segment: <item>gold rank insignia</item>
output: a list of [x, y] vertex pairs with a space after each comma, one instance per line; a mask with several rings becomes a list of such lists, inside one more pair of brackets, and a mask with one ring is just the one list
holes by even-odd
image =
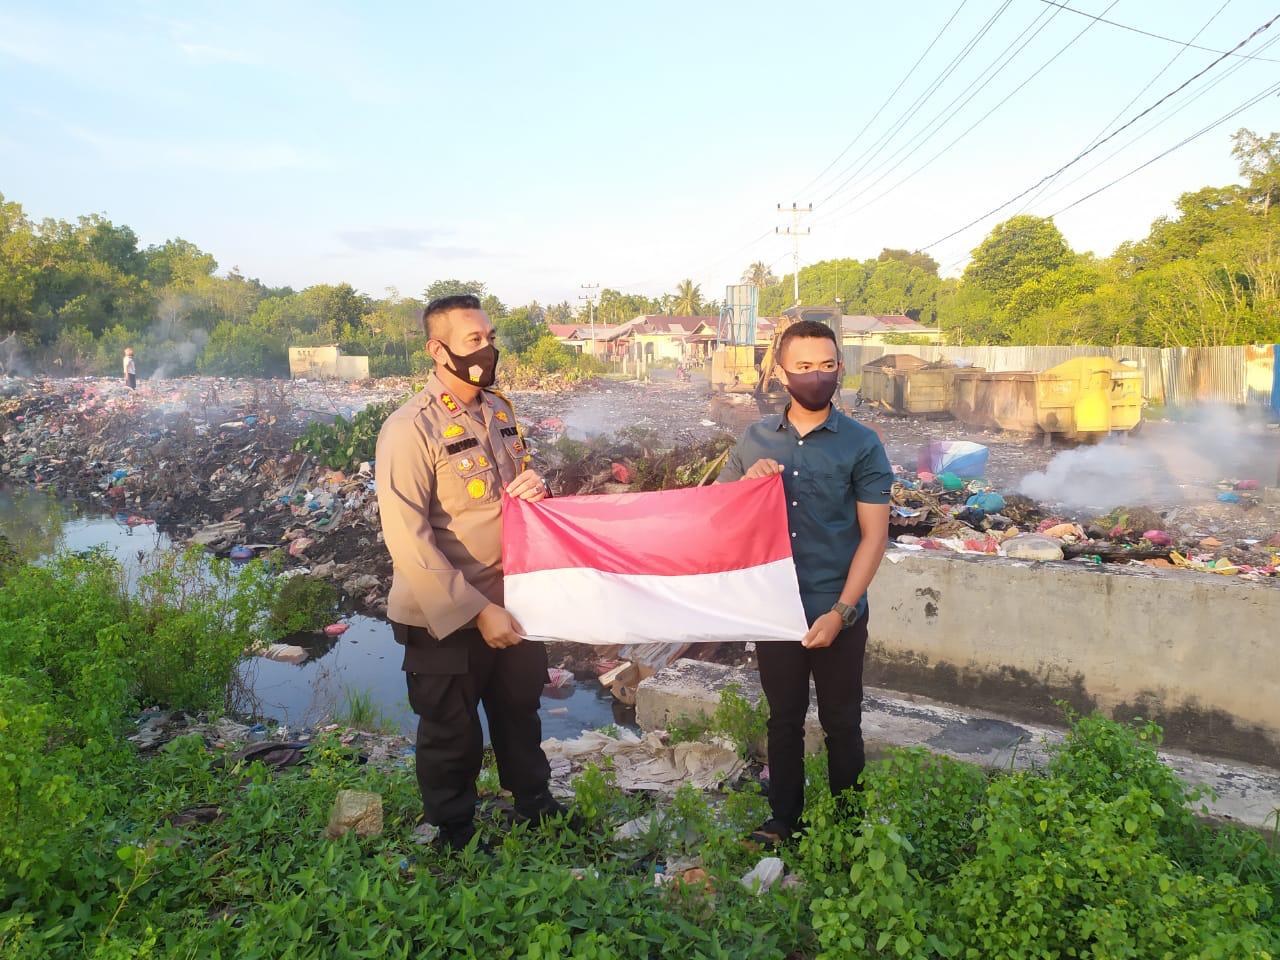
[[509, 417], [505, 411], [499, 410], [495, 412], [495, 417], [499, 420], [505, 423], [509, 421]]
[[455, 424], [451, 424], [443, 430], [443, 438], [450, 439], [460, 436], [465, 433], [465, 429], [461, 425]]
[[472, 459], [464, 457], [455, 464], [460, 473], [464, 474], [471, 471], [475, 464]]
[[475, 478], [468, 482], [466, 489], [470, 498], [478, 500], [485, 496], [487, 489], [487, 484], [483, 479]]
[[460, 409], [455, 399], [448, 393], [442, 393], [439, 398], [443, 406], [452, 413], [457, 413]]
[[477, 460], [478, 466], [482, 469], [487, 469], [490, 465], [488, 459], [483, 455], [478, 455]]

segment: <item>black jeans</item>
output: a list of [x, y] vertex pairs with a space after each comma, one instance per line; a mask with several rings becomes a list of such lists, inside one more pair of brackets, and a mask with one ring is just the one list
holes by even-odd
[[425, 629], [392, 623], [398, 640], [405, 644], [405, 668], [409, 702], [417, 717], [416, 770], [427, 822], [450, 829], [464, 829], [473, 819], [477, 800], [476, 779], [482, 766], [483, 734], [477, 706], [483, 702], [502, 787], [513, 794], [518, 813], [532, 817], [553, 803], [548, 788], [550, 766], [541, 748], [540, 697], [547, 678], [547, 658], [544, 644], [527, 641], [499, 651], [489, 647], [477, 629], [464, 629], [437, 641]]
[[795, 642], [759, 642], [756, 652], [762, 687], [770, 709], [768, 724], [769, 800], [773, 817], [794, 829], [799, 823], [804, 804], [804, 724], [809, 705], [809, 683], [811, 674], [816, 688], [818, 712], [828, 751], [828, 775], [831, 792], [836, 795], [851, 787], [859, 789], [858, 779], [866, 765], [861, 726], [863, 664], [867, 640], [868, 619], [866, 615], [839, 633], [830, 647], [810, 650]]

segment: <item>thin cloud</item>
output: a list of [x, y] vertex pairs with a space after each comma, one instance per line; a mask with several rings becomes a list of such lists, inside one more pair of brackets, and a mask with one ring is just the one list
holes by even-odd
[[387, 252], [403, 252], [426, 253], [439, 259], [456, 260], [488, 258], [492, 255], [478, 248], [457, 245], [448, 241], [448, 236], [442, 231], [420, 228], [381, 227], [343, 231], [338, 234], [339, 239], [351, 249], [366, 253]]
[[168, 166], [248, 173], [300, 168], [308, 165], [299, 151], [287, 144], [241, 144], [221, 142], [170, 142], [103, 135], [83, 128], [73, 127], [66, 129], [69, 135], [93, 147], [103, 159], [124, 166]]

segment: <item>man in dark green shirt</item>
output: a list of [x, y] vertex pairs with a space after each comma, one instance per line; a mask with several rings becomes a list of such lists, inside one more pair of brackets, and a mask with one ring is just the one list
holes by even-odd
[[883, 557], [887, 542], [892, 469], [878, 435], [840, 412], [831, 403], [843, 373], [839, 347], [832, 329], [814, 321], [799, 321], [783, 332], [778, 351], [780, 376], [792, 399], [783, 415], [766, 418], [748, 429], [728, 458], [718, 482], [781, 474], [786, 494], [788, 521], [801, 596], [810, 630], [795, 642], [761, 642], [756, 649], [761, 681], [769, 706], [768, 737], [770, 818], [752, 837], [770, 846], [786, 839], [800, 826], [804, 796], [803, 744], [811, 675], [816, 688], [818, 711], [827, 743], [830, 788], [836, 796], [854, 787], [866, 763], [861, 728], [862, 676], [868, 624], [866, 592]]

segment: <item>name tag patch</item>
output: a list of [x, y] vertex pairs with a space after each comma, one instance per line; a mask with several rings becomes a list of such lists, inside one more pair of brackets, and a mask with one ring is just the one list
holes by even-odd
[[478, 439], [471, 437], [470, 437], [447, 444], [445, 448], [447, 453], [451, 455], [477, 447], [479, 443]]

